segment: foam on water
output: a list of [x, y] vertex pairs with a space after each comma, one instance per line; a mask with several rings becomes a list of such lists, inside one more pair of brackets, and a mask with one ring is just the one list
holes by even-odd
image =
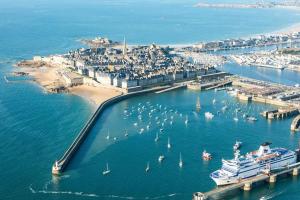
[[258, 200], [267, 200], [272, 199], [280, 195], [286, 191], [283, 190], [281, 191], [275, 192], [268, 195], [263, 196]]

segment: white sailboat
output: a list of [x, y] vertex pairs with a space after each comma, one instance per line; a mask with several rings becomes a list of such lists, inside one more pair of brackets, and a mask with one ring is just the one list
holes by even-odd
[[111, 172], [109, 168], [108, 163], [106, 163], [106, 170], [103, 171], [102, 174], [105, 175], [109, 174]]
[[171, 148], [170, 139], [168, 136], [168, 141], [167, 148], [170, 149]]
[[125, 134], [125, 137], [128, 137], [128, 131], [126, 129], [124, 136]]
[[196, 105], [196, 109], [199, 110], [201, 109], [200, 99], [198, 95]]
[[237, 116], [237, 112], [238, 112], [236, 109], [235, 113], [235, 117], [232, 119], [237, 122], [239, 120]]
[[156, 143], [159, 139], [158, 133], [156, 133], [155, 141]]
[[216, 99], [215, 98], [212, 100], [212, 104], [215, 104], [216, 103]]
[[109, 129], [106, 137], [107, 141], [108, 139], [109, 141], [110, 137]]
[[147, 164], [145, 171], [148, 172], [150, 170], [150, 166], [148, 161]]
[[188, 122], [188, 116], [186, 116], [185, 123], [187, 126]]
[[179, 165], [180, 169], [181, 168], [183, 167], [183, 163], [181, 153], [180, 151]]

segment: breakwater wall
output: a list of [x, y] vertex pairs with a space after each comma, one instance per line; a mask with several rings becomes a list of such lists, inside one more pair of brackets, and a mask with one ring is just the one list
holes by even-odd
[[52, 174], [57, 175], [61, 174], [66, 168], [70, 161], [73, 157], [80, 146], [88, 135], [91, 129], [94, 125], [96, 121], [103, 111], [108, 107], [116, 103], [128, 98], [151, 92], [155, 92], [157, 91], [166, 89], [168, 87], [160, 87], [156, 88], [148, 89], [141, 91], [126, 94], [122, 94], [107, 100], [100, 104], [96, 111], [95, 112], [87, 122], [83, 128], [81, 130], [77, 136], [61, 158], [54, 163], [52, 167]]

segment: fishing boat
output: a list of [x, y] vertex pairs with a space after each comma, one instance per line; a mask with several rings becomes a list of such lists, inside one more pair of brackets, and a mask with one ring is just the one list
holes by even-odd
[[211, 160], [212, 158], [211, 154], [207, 152], [206, 151], [205, 149], [202, 154], [202, 158], [205, 160]]
[[161, 163], [164, 159], [165, 157], [162, 155], [160, 155], [158, 159], [159, 163]]
[[236, 183], [242, 180], [259, 175], [268, 171], [275, 171], [282, 170], [297, 162], [297, 153], [291, 150], [279, 147], [280, 148], [270, 148], [271, 143], [267, 142], [261, 144], [258, 150], [250, 152], [245, 155], [241, 155], [238, 149], [234, 154], [234, 158], [230, 160], [226, 160], [222, 159], [222, 165], [221, 169], [217, 170], [210, 174], [210, 176], [215, 182], [218, 186], [231, 184]]
[[171, 148], [170, 139], [168, 136], [168, 141], [167, 148], [170, 149]]
[[149, 172], [150, 168], [149, 162], [147, 162], [147, 165], [145, 171], [148, 172]]
[[106, 175], [110, 173], [111, 172], [109, 168], [108, 163], [106, 163], [106, 169], [101, 173], [104, 175]]
[[205, 118], [210, 120], [211, 119], [215, 116], [213, 114], [209, 112], [205, 112]]
[[233, 147], [233, 150], [236, 151], [241, 148], [242, 142], [238, 141], [237, 140]]
[[179, 160], [179, 167], [182, 168], [183, 167], [183, 163], [181, 153], [180, 151]]

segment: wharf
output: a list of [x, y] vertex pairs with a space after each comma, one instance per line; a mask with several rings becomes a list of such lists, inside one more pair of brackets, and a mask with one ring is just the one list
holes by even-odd
[[231, 83], [233, 82], [228, 80], [224, 80], [222, 81], [216, 81], [205, 83], [191, 83], [187, 85], [188, 90], [189, 89], [196, 90], [209, 90], [222, 87], [229, 85], [233, 84]]
[[299, 131], [300, 121], [300, 115], [296, 116], [298, 117], [295, 117], [291, 124], [291, 131]]
[[297, 162], [297, 163], [290, 165], [285, 169], [281, 171], [275, 173], [267, 174], [261, 174], [252, 178], [246, 179], [241, 181], [237, 183], [226, 186], [218, 187], [214, 189], [204, 193], [200, 192], [197, 192], [193, 194], [193, 200], [200, 200], [215, 199], [219, 198], [227, 193], [241, 188], [246, 191], [250, 191], [252, 186], [253, 185], [260, 182], [265, 181], [271, 183], [275, 183], [277, 178], [278, 177], [282, 175], [291, 174], [294, 176], [297, 176], [300, 168], [300, 162]]
[[64, 171], [71, 160], [80, 146], [88, 135], [95, 122], [100, 115], [104, 110], [106, 108], [115, 103], [130, 97], [140, 95], [145, 93], [154, 92], [160, 90], [166, 89], [168, 87], [166, 86], [160, 86], [162, 87], [158, 87], [130, 93], [126, 94], [122, 94], [107, 100], [100, 104], [96, 111], [95, 112], [92, 116], [87, 122], [83, 128], [70, 146], [65, 152], [63, 156], [53, 164], [52, 169], [52, 174], [55, 175], [60, 175]]
[[299, 110], [296, 108], [292, 107], [288, 107], [288, 108], [272, 110], [270, 111], [265, 111], [262, 113], [261, 114], [267, 119], [283, 119], [289, 117], [295, 116], [295, 115], [299, 114]]
[[173, 86], [171, 86], [165, 89], [157, 91], [154, 93], [158, 94], [170, 91], [181, 88], [186, 88], [187, 87], [187, 83], [183, 83], [181, 84], [177, 84]]

